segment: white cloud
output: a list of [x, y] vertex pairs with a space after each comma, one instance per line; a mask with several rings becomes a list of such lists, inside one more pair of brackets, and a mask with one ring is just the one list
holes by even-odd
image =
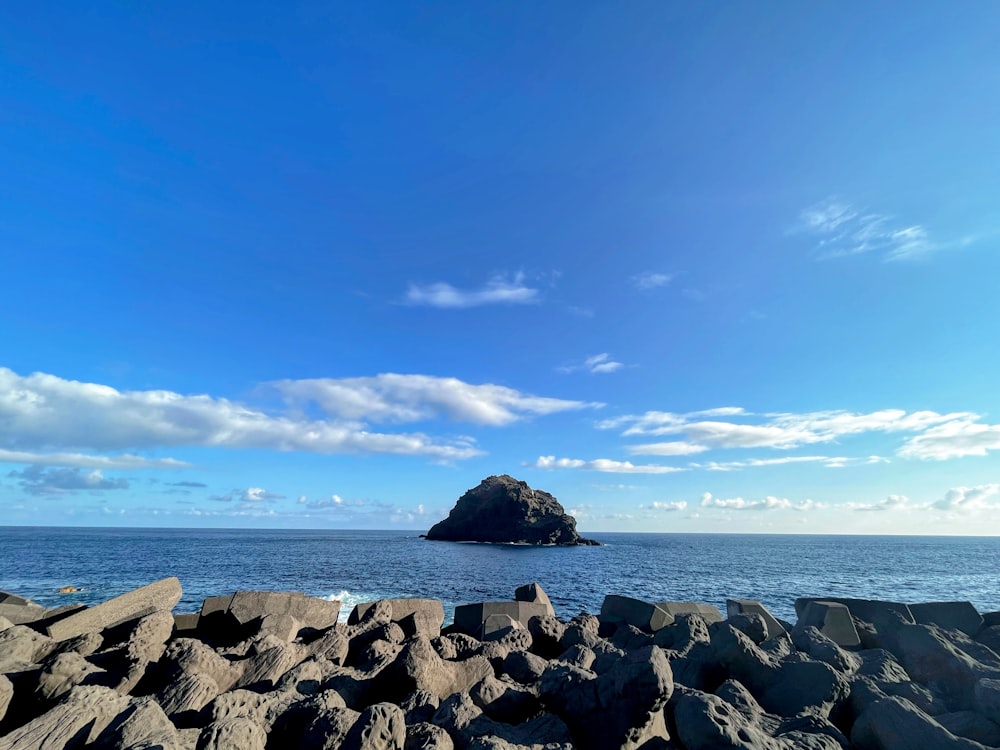
[[747, 500], [741, 497], [726, 499], [714, 497], [711, 493], [705, 492], [700, 499], [699, 505], [704, 508], [717, 508], [729, 510], [783, 510], [808, 511], [825, 507], [825, 505], [809, 499], [796, 503], [785, 498], [779, 498], [771, 495], [759, 500]]
[[879, 456], [859, 457], [798, 456], [784, 456], [784, 457], [761, 459], [750, 459], [739, 461], [694, 463], [690, 464], [690, 468], [724, 472], [743, 469], [802, 463], [821, 463], [828, 468], [843, 468], [849, 465], [884, 463], [889, 461]]
[[409, 304], [451, 309], [459, 309], [492, 304], [527, 304], [539, 301], [539, 290], [525, 285], [523, 273], [517, 273], [510, 277], [499, 275], [492, 277], [482, 288], [469, 290], [459, 289], [445, 282], [438, 282], [425, 285], [410, 284], [405, 297], [405, 302]]
[[871, 253], [879, 254], [888, 261], [918, 258], [939, 250], [972, 244], [976, 238], [971, 236], [948, 242], [938, 242], [932, 239], [927, 229], [919, 224], [901, 224], [889, 216], [865, 211], [849, 203], [836, 198], [830, 198], [806, 209], [802, 212], [792, 233], [808, 233], [818, 237], [816, 251], [818, 259], [827, 259]]
[[[647, 506], [651, 509], [659, 511], [670, 512], [680, 511], [684, 510], [688, 507], [688, 503], [684, 501], [665, 502], [661, 501], [654, 501]], [[640, 506], [640, 508], [644, 508], [646, 506]]]
[[630, 282], [636, 287], [641, 290], [648, 290], [664, 286], [670, 283], [675, 276], [675, 274], [660, 273], [647, 271], [631, 276]]
[[0, 367], [0, 448], [3, 459], [104, 468], [179, 468], [185, 465], [172, 459], [144, 459], [128, 454], [103, 458], [65, 451], [82, 449], [89, 452], [116, 451], [175, 446], [246, 448], [324, 453], [381, 453], [424, 456], [447, 461], [483, 455], [471, 438], [439, 438], [420, 433], [388, 433], [373, 431], [358, 420], [405, 422], [439, 417], [490, 425], [504, 425], [527, 417], [600, 406], [596, 404], [532, 396], [502, 386], [468, 384], [453, 378], [387, 374], [370, 378], [282, 381], [273, 385], [290, 400], [314, 400], [335, 419], [308, 419], [298, 409], [286, 414], [274, 414], [222, 398], [205, 395], [186, 395], [164, 390], [120, 391], [104, 385], [68, 380], [40, 372], [24, 377]]
[[683, 468], [658, 465], [635, 465], [627, 461], [618, 461], [602, 458], [591, 460], [564, 458], [557, 458], [553, 456], [541, 456], [532, 464], [524, 464], [529, 467], [548, 470], [561, 469], [579, 469], [610, 473], [643, 474], [663, 474], [684, 471]]
[[[752, 414], [738, 407], [723, 407], [718, 409], [686, 413], [651, 411], [638, 415], [628, 415], [601, 421], [596, 426], [601, 429], [623, 429], [622, 436], [651, 435], [681, 435], [687, 440], [673, 442], [720, 449], [737, 448], [760, 448], [791, 449], [806, 445], [834, 442], [842, 437], [874, 432], [883, 433], [913, 432], [921, 434], [906, 443], [900, 453], [903, 457], [948, 458], [957, 455], [984, 455], [986, 450], [1000, 446], [1000, 426], [992, 427], [976, 423], [978, 416], [968, 412], [939, 413], [931, 411], [906, 412], [900, 409], [887, 409], [866, 413], [858, 413], [836, 410], [796, 414], [790, 413]], [[670, 450], [671, 442], [644, 444], [630, 448], [631, 452], [650, 455], [659, 450]], [[744, 421], [722, 420], [725, 416], [737, 417]], [[832, 458], [833, 464], [843, 463], [848, 459]], [[701, 419], [714, 416], [721, 419]]]
[[916, 504], [912, 503], [909, 497], [901, 494], [891, 494], [884, 500], [877, 503], [846, 503], [844, 507], [857, 511], [870, 512], [878, 512], [902, 510], [925, 509], [929, 507], [927, 504]]
[[992, 483], [970, 487], [963, 486], [950, 489], [942, 499], [933, 503], [932, 507], [939, 510], [954, 511], [974, 511], [997, 507], [1000, 502], [1000, 484]]
[[223, 494], [209, 497], [211, 500], [225, 502], [256, 503], [260, 503], [285, 498], [285, 496], [277, 493], [271, 492], [263, 488], [255, 487], [251, 487], [244, 489], [235, 489]]
[[127, 489], [130, 485], [124, 478], [106, 479], [98, 468], [86, 473], [78, 468], [50, 468], [34, 465], [19, 471], [10, 471], [7, 476], [17, 480], [22, 490], [31, 495], [61, 495], [78, 493], [82, 491], [97, 492], [108, 490]]
[[534, 396], [503, 386], [491, 384], [473, 385], [454, 378], [387, 373], [369, 377], [284, 380], [271, 383], [292, 404], [315, 403], [329, 416], [342, 419], [378, 422], [414, 422], [442, 417], [455, 421], [497, 426], [503, 426], [529, 417], [590, 408], [599, 408], [603, 404]]
[[0, 449], [0, 463], [35, 464], [84, 468], [115, 469], [178, 469], [191, 467], [188, 463], [170, 458], [152, 459], [130, 454], [122, 454], [110, 456], [101, 456], [76, 453], [41, 453]]
[[628, 451], [635, 455], [682, 456], [696, 454], [709, 450], [708, 446], [682, 441], [672, 441], [668, 442], [651, 443], [629, 446]]
[[622, 363], [611, 359], [611, 355], [607, 353], [601, 353], [587, 358], [581, 363], [562, 366], [557, 368], [560, 372], [569, 373], [580, 371], [585, 371], [591, 374], [604, 374], [614, 372], [626, 366]]
[[1000, 450], [1000, 425], [981, 424], [975, 414], [931, 427], [924, 432], [909, 439], [898, 451], [900, 457], [937, 460], [942, 460], [966, 456], [986, 456], [989, 450]]

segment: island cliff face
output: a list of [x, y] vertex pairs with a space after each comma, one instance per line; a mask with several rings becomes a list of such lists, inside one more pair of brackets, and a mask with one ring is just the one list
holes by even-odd
[[549, 493], [531, 488], [524, 482], [507, 475], [488, 477], [476, 487], [468, 491], [459, 499], [447, 518], [436, 524], [427, 533], [426, 538], [431, 540], [552, 545], [599, 545], [594, 541], [583, 538], [576, 532], [576, 520], [566, 513], [560, 503]]

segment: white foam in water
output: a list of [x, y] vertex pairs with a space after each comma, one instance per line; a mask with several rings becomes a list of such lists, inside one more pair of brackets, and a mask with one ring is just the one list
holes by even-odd
[[337, 592], [320, 598], [330, 601], [341, 601], [341, 606], [338, 618], [338, 622], [346, 622], [350, 614], [358, 603], [362, 603], [376, 601], [383, 598], [391, 598], [393, 595], [385, 594], [380, 595], [366, 592], [354, 593], [344, 589]]

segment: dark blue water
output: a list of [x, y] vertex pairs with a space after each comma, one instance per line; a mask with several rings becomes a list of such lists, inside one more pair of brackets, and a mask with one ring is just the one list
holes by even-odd
[[[588, 533], [605, 547], [546, 548], [429, 542], [412, 532], [50, 528], [0, 527], [0, 589], [21, 594], [48, 606], [80, 601], [93, 604], [170, 574], [179, 577], [185, 594], [176, 611], [196, 611], [205, 597], [243, 589], [293, 590], [344, 601], [343, 618], [355, 603], [385, 597], [407, 596], [441, 598], [449, 615], [456, 604], [493, 599], [511, 599], [517, 585], [537, 580], [549, 594], [561, 618], [583, 611], [597, 612], [606, 593], [619, 593], [650, 600], [695, 600], [723, 606], [727, 597], [760, 599], [778, 616], [794, 620], [793, 599], [813, 595], [883, 598], [908, 602], [969, 599], [982, 611], [1000, 610], [1000, 538]], [[83, 589], [79, 594], [61, 595], [57, 589], [70, 584]]]

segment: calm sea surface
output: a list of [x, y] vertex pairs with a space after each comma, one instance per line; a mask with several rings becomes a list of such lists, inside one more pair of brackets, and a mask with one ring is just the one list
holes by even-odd
[[[242, 589], [294, 590], [343, 601], [342, 617], [346, 617], [354, 603], [385, 597], [431, 597], [443, 600], [449, 620], [455, 604], [512, 598], [515, 586], [536, 580], [546, 589], [560, 617], [567, 618], [582, 610], [597, 613], [606, 593], [619, 593], [649, 600], [696, 600], [724, 607], [725, 597], [760, 599], [778, 616], [794, 621], [794, 597], [819, 595], [882, 598], [908, 602], [968, 599], [982, 611], [1000, 610], [1000, 538], [592, 533], [602, 547], [547, 548], [430, 542], [411, 532], [398, 531], [121, 529], [0, 527], [0, 589], [26, 596], [48, 606], [80, 601], [93, 604], [165, 576], [176, 575], [185, 591], [177, 612], [197, 611], [203, 598]], [[57, 589], [68, 584], [81, 588], [80, 594], [60, 595]]]

